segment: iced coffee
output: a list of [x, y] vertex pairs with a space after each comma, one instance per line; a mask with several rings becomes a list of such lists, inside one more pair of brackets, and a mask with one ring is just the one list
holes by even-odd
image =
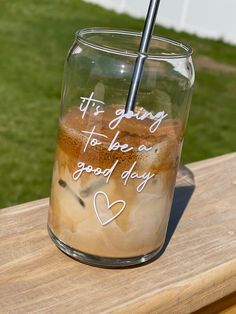
[[[133, 31], [97, 28], [89, 28], [78, 31], [75, 40], [67, 55], [63, 79], [58, 139], [53, 173], [48, 223], [49, 235], [59, 249], [75, 259], [92, 265], [110, 267], [123, 267], [140, 264], [152, 259], [158, 253], [164, 242], [169, 219], [184, 133], [188, 117], [194, 80], [194, 69], [191, 58], [192, 50], [188, 45], [162, 37], [152, 36], [148, 53], [138, 54], [142, 33]], [[133, 78], [139, 74], [139, 80]]]
[[183, 129], [179, 119], [172, 119], [164, 111], [156, 113], [150, 113], [142, 108], [136, 107], [135, 112], [124, 113], [124, 106], [115, 105], [71, 107], [60, 120], [60, 125], [53, 176], [49, 216], [49, 227], [53, 235], [60, 241], [78, 252], [104, 258], [130, 258], [144, 255], [158, 250], [162, 245], [164, 241], [172, 200], [183, 135]]

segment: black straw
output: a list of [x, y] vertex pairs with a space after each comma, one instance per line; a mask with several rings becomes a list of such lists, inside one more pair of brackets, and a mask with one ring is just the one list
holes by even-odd
[[138, 56], [136, 60], [134, 68], [130, 87], [125, 108], [125, 112], [134, 111], [135, 105], [136, 100], [138, 91], [142, 76], [144, 65], [147, 55], [148, 50], [154, 27], [159, 6], [161, 0], [150, 0], [150, 2], [145, 22], [141, 40], [138, 52]]

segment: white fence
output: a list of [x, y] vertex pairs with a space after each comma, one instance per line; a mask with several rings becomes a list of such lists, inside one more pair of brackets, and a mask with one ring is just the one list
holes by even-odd
[[[202, 37], [217, 38], [221, 38], [225, 41], [236, 44], [236, 0], [162, 0], [160, 6], [158, 16], [158, 23], [167, 27], [172, 27], [177, 30], [182, 30], [190, 33], [194, 33]], [[144, 17], [148, 8], [149, 0], [84, 0], [87, 2], [95, 3], [118, 12], [124, 12], [136, 17]]]

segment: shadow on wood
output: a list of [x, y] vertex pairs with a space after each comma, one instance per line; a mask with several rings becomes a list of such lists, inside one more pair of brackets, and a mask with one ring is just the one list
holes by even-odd
[[151, 260], [147, 262], [147, 264], [159, 258], [165, 251], [177, 227], [178, 223], [179, 223], [184, 212], [191, 198], [195, 188], [194, 176], [192, 172], [189, 168], [185, 166], [181, 166], [178, 172], [174, 194], [173, 201], [171, 209], [169, 221], [167, 229], [165, 241], [162, 248], [158, 254]]

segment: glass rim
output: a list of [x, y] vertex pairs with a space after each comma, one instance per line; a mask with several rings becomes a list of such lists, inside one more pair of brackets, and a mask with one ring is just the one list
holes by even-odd
[[[132, 31], [134, 30], [118, 29], [113, 29], [102, 27], [96, 27], [92, 28], [85, 28], [80, 30], [76, 32], [76, 41], [82, 42], [84, 44], [90, 47], [101, 51], [108, 52], [113, 54], [120, 55], [137, 58], [138, 52], [116, 48], [112, 48], [104, 45], [99, 44], [85, 38], [85, 35], [93, 33], [96, 34], [109, 34], [126, 35], [138, 37], [142, 37], [142, 32]], [[181, 48], [184, 51], [181, 53], [171, 53], [171, 52], [163, 54], [147, 54], [147, 59], [151, 60], [155, 60], [176, 59], [187, 58], [191, 56], [193, 52], [191, 46], [182, 42], [164, 37], [155, 35], [152, 35], [152, 40], [155, 40], [167, 43], [173, 46]]]

